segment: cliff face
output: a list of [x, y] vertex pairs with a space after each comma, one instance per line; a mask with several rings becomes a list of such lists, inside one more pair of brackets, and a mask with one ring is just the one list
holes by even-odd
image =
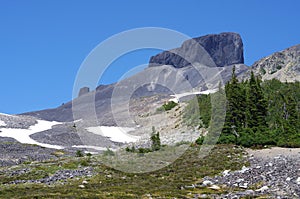
[[[221, 33], [219, 34], [211, 34], [204, 36], [196, 38], [191, 39], [184, 42], [181, 47], [169, 51], [165, 51], [161, 53], [151, 57], [149, 62], [149, 66], [170, 65], [174, 66], [176, 68], [181, 68], [187, 66], [191, 64], [198, 63], [210, 66], [215, 66], [219, 67], [231, 65], [236, 64], [244, 64], [243, 47], [243, 43], [241, 38], [239, 34], [235, 33]], [[199, 45], [204, 48], [201, 49], [196, 46]]]

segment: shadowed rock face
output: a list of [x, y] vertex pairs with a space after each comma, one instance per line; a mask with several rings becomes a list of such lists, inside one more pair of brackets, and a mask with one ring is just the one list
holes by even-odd
[[[244, 64], [243, 47], [243, 43], [241, 38], [239, 34], [235, 33], [222, 33], [220, 34], [212, 34], [200, 37], [185, 41], [180, 48], [177, 48], [169, 51], [165, 51], [161, 53], [150, 58], [150, 66], [167, 65], [171, 65], [177, 68], [181, 68], [189, 65], [192, 63], [198, 63], [210, 66], [215, 66], [219, 67], [231, 65], [236, 64]], [[194, 48], [198, 44], [200, 44], [206, 52], [199, 52], [199, 47]], [[182, 58], [187, 56], [188, 60]], [[210, 56], [203, 55], [207, 53]], [[211, 64], [214, 63], [215, 65]]]

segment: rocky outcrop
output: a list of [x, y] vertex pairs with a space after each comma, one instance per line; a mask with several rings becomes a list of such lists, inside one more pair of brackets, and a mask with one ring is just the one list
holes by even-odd
[[86, 94], [90, 92], [90, 91], [89, 87], [84, 87], [80, 89], [78, 96], [79, 97]]
[[[231, 65], [236, 64], [244, 64], [243, 49], [243, 43], [241, 38], [238, 33], [230, 33], [211, 34], [204, 36], [188, 40], [183, 43], [181, 47], [169, 51], [165, 51], [161, 53], [150, 58], [149, 66], [167, 65], [171, 65], [177, 68], [181, 68], [187, 66], [191, 64], [198, 63], [210, 66], [215, 66], [219, 67]], [[197, 46], [200, 44], [201, 47]]]
[[[263, 80], [277, 79], [283, 82], [291, 82], [300, 81], [300, 45], [296, 45], [296, 46], [291, 47], [279, 52], [277, 52], [269, 56], [263, 58], [256, 62], [251, 66], [251, 70], [253, 71], [255, 76], [261, 76]], [[250, 74], [250, 70], [246, 73], [242, 75], [243, 79], [249, 78]]]

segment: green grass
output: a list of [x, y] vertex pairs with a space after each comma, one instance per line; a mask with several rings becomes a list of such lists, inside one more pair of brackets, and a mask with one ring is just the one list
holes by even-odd
[[[150, 194], [154, 198], [189, 198], [190, 193], [215, 193], [226, 192], [226, 190], [215, 191], [204, 188], [197, 188], [193, 190], [182, 190], [181, 187], [185, 185], [190, 185], [200, 181], [205, 176], [209, 176], [218, 174], [227, 168], [232, 170], [239, 169], [248, 163], [242, 157], [242, 149], [231, 145], [219, 145], [211, 151], [210, 155], [203, 158], [199, 158], [199, 146], [194, 146], [190, 148], [179, 158], [172, 164], [157, 171], [146, 173], [137, 174], [129, 173], [125, 173], [108, 167], [100, 163], [106, 158], [113, 158], [110, 156], [93, 157], [89, 160], [98, 174], [88, 179], [88, 183], [84, 189], [78, 188], [82, 180], [69, 180], [67, 184], [63, 185], [59, 183], [49, 186], [42, 184], [29, 184], [7, 185], [2, 184], [15, 179], [11, 178], [5, 178], [5, 174], [0, 174], [0, 198], [148, 198], [146, 194]], [[28, 173], [20, 176], [16, 176], [17, 179], [37, 179], [45, 174], [50, 175], [59, 169], [68, 168], [77, 168], [81, 161], [87, 158], [70, 158], [63, 160], [63, 164], [54, 161], [37, 165], [25, 165], [31, 167], [32, 170]], [[166, 153], [172, 150], [170, 146], [169, 150], [165, 149]]]
[[156, 109], [157, 114], [158, 113], [171, 110], [172, 109], [178, 105], [178, 103], [171, 101], [168, 102], [164, 104], [160, 107]]

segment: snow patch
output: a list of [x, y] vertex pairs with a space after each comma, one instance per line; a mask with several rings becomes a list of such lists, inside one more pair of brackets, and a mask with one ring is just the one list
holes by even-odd
[[48, 148], [59, 149], [63, 149], [63, 147], [61, 146], [42, 143], [36, 141], [29, 137], [32, 135], [32, 134], [48, 130], [52, 128], [52, 126], [59, 124], [61, 123], [53, 121], [52, 122], [48, 121], [41, 120], [37, 120], [37, 124], [30, 126], [29, 129], [25, 129], [5, 128], [0, 128], [0, 137], [9, 137], [14, 139], [24, 144], [33, 144]]
[[169, 101], [173, 101], [177, 103], [180, 102], [180, 98], [191, 95], [197, 95], [201, 94], [206, 95], [214, 93], [218, 91], [218, 89], [209, 89], [204, 91], [190, 92], [183, 93], [179, 94], [171, 95], [169, 96], [174, 97], [169, 100]]
[[[105, 147], [94, 146], [86, 145], [73, 145], [72, 148], [80, 148], [89, 149], [93, 149], [101, 151], [105, 151], [108, 149]], [[109, 150], [116, 151], [115, 149], [111, 149]]]
[[86, 130], [97, 135], [102, 135], [100, 136], [108, 137], [111, 141], [116, 142], [127, 143], [131, 142], [135, 142], [141, 137], [137, 136], [134, 136], [127, 133], [134, 130], [134, 128], [121, 127], [109, 126], [98, 126], [96, 127], [90, 127], [86, 128]]
[[6, 123], [4, 121], [0, 120], [0, 126], [6, 126]]
[[0, 113], [0, 115], [5, 116], [13, 116], [8, 114], [3, 113]]

